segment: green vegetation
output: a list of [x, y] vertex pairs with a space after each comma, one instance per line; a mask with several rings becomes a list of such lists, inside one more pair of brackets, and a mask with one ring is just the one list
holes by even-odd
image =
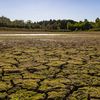
[[40, 93], [37, 94], [36, 92], [24, 90], [18, 90], [17, 92], [10, 95], [10, 99], [11, 98], [10, 100], [38, 100], [44, 99], [45, 95], [44, 97], [44, 94], [38, 94]]
[[79, 22], [72, 20], [52, 20], [46, 21], [34, 22], [34, 23], [30, 20], [29, 20], [26, 22], [23, 21], [25, 20], [17, 20], [11, 21], [10, 19], [3, 16], [1, 17], [0, 18], [0, 30], [13, 30], [13, 31], [17, 30], [21, 30], [26, 31], [26, 30], [35, 31], [62, 31], [60, 32], [65, 31], [69, 31], [67, 32], [72, 31], [88, 31], [86, 30], [95, 31], [100, 31], [100, 19], [98, 18], [94, 21], [96, 22], [90, 22], [86, 19], [83, 21], [79, 21]]
[[0, 100], [100, 100], [100, 37], [99, 33], [98, 35], [94, 33], [95, 34], [87, 34], [89, 35], [84, 34], [81, 36], [78, 34], [72, 34], [74, 35], [69, 34], [62, 36], [46, 37], [42, 36], [37, 38], [31, 37], [6, 37], [4, 38], [0, 37]]

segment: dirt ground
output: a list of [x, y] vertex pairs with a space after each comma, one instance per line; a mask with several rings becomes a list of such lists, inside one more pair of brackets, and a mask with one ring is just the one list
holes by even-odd
[[49, 35], [43, 36], [0, 36], [0, 100], [100, 100], [100, 34], [66, 34], [68, 35], [47, 36]]

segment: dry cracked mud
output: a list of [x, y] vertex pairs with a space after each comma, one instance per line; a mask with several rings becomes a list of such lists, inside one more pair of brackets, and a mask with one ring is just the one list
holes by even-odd
[[30, 38], [22, 39], [5, 39], [0, 41], [0, 100], [100, 100], [100, 38], [93, 38], [89, 37], [79, 38], [77, 37], [73, 38], [69, 37], [68, 38], [56, 39], [34, 39]]

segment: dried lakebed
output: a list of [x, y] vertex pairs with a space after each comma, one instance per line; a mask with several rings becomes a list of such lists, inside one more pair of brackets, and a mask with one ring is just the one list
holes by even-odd
[[66, 37], [68, 36], [61, 37], [61, 36], [56, 38], [56, 36], [51, 38], [49, 37], [41, 38], [23, 37], [13, 37], [9, 38], [5, 37], [5, 38], [0, 37], [0, 100], [100, 100], [100, 35], [99, 37], [87, 36], [81, 37], [77, 35], [74, 37], [70, 36]]

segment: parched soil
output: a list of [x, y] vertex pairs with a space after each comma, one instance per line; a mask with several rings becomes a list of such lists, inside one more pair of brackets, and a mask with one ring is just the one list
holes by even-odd
[[66, 37], [60, 38], [62, 37], [56, 38], [56, 35], [54, 39], [54, 36], [52, 39], [48, 38], [25, 38], [18, 38], [14, 39], [14, 38], [1, 39], [0, 42], [0, 100], [100, 100], [100, 36], [98, 37], [93, 37], [89, 36], [81, 37], [76, 36], [74, 37]]

